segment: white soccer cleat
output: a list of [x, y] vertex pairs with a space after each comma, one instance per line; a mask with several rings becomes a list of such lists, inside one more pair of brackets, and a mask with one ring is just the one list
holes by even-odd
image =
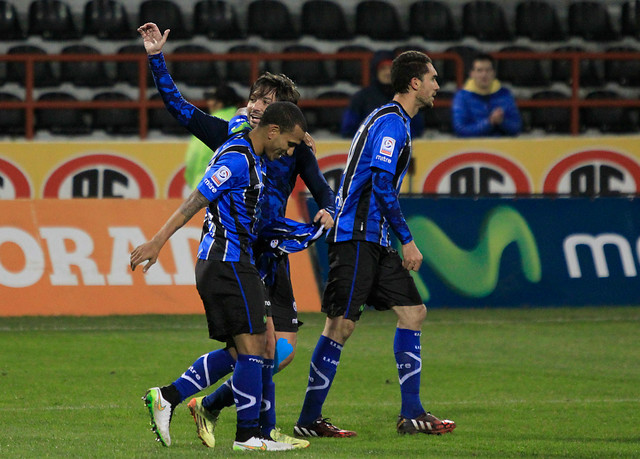
[[144, 404], [148, 408], [150, 416], [151, 429], [156, 435], [158, 440], [162, 445], [167, 447], [171, 445], [171, 441], [169, 429], [174, 407], [167, 401], [163, 398], [160, 388], [155, 387], [149, 389], [143, 398]]
[[234, 441], [233, 448], [234, 451], [285, 451], [294, 449], [294, 445], [275, 441], [261, 436], [254, 436], [244, 442]]

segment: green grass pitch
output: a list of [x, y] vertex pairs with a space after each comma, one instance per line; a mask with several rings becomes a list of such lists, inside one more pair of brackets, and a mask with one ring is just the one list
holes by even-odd
[[[393, 314], [366, 310], [345, 350], [323, 413], [338, 426], [358, 431], [358, 437], [350, 439], [315, 439], [307, 450], [279, 453], [288, 457], [347, 458], [371, 457], [496, 458], [520, 457], [573, 458], [640, 457], [640, 306], [623, 307], [524, 309], [431, 309], [422, 334], [422, 397], [425, 408], [439, 417], [454, 419], [459, 427], [451, 434], [440, 436], [398, 436], [394, 428], [399, 409], [399, 389], [392, 348], [395, 323]], [[216, 432], [217, 446], [212, 451], [200, 444], [185, 403], [177, 408], [172, 421], [172, 447], [164, 448], [155, 441], [141, 397], [148, 387], [166, 384], [178, 377], [198, 356], [220, 346], [207, 338], [204, 316], [195, 316], [0, 318], [0, 458], [71, 457], [111, 457], [134, 458], [161, 457], [226, 457], [244, 454], [231, 451], [236, 422], [234, 409], [224, 410]], [[297, 355], [292, 365], [276, 377], [278, 425], [290, 434], [304, 397], [310, 357], [325, 320], [321, 314], [300, 314], [305, 326], [300, 329]]]

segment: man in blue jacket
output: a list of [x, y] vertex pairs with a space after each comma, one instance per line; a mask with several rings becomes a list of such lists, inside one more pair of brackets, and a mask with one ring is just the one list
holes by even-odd
[[462, 89], [457, 92], [452, 103], [452, 123], [455, 134], [460, 137], [479, 137], [516, 136], [521, 131], [522, 121], [512, 93], [504, 87], [496, 77], [494, 60], [489, 54], [479, 54], [474, 58], [469, 78]]

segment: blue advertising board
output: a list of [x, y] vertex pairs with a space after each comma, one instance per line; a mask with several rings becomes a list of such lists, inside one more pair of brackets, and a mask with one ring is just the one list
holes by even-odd
[[[640, 283], [638, 277], [640, 266], [640, 199], [620, 197], [604, 198], [549, 198], [545, 197], [499, 198], [402, 197], [400, 203], [417, 245], [424, 257], [422, 268], [414, 277], [425, 303], [431, 307], [510, 307], [533, 306], [618, 305], [640, 304]], [[327, 244], [320, 240], [315, 246], [319, 277], [323, 283], [328, 273]], [[316, 210], [314, 200], [308, 200], [310, 215]]]

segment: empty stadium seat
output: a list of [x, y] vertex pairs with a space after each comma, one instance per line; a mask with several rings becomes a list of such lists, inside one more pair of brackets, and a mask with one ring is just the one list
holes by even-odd
[[[334, 134], [339, 134], [343, 113], [347, 105], [340, 107], [322, 107], [315, 109], [316, 117], [315, 127], [319, 129], [325, 129]], [[350, 98], [349, 94], [343, 91], [330, 90], [319, 94], [315, 97], [319, 100], [336, 99], [342, 99], [348, 102]]]
[[[138, 62], [134, 61], [121, 61], [116, 63], [116, 82], [123, 82], [133, 86], [139, 86], [139, 71]], [[134, 54], [142, 56], [146, 56], [146, 53], [144, 49], [139, 43], [135, 45], [126, 45], [118, 49], [117, 54]], [[147, 72], [147, 87], [154, 86], [152, 75], [150, 69]]]
[[[638, 132], [638, 127], [637, 110], [633, 110], [625, 107], [583, 107], [580, 115], [583, 126], [587, 128], [596, 128], [603, 133], [623, 133]], [[609, 90], [599, 90], [588, 93], [585, 100], [610, 99], [621, 99], [622, 97], [617, 92]]]
[[43, 39], [58, 40], [62, 40], [79, 38], [80, 34], [75, 22], [69, 5], [59, 0], [34, 0], [29, 7], [29, 25], [28, 29], [30, 35], [41, 35]]
[[[296, 59], [294, 60], [282, 60], [282, 72], [294, 81], [298, 85], [328, 85], [334, 83], [328, 72], [325, 61], [321, 60], [312, 60]], [[283, 49], [283, 53], [303, 53], [307, 55], [315, 54], [319, 54], [318, 50], [310, 46], [304, 45], [291, 45]]]
[[[220, 83], [220, 75], [215, 61], [187, 61], [171, 60], [172, 76], [175, 81], [183, 82], [190, 85], [212, 87]], [[212, 54], [209, 49], [201, 45], [190, 44], [180, 46], [174, 49], [173, 54]]]
[[[640, 61], [636, 59], [632, 60], [604, 60], [605, 72], [605, 80], [611, 82], [615, 82], [623, 86], [640, 86]], [[607, 53], [622, 52], [633, 52], [637, 53], [639, 49], [628, 46], [609, 47], [606, 51]]]
[[26, 37], [19, 20], [18, 14], [15, 7], [12, 3], [5, 1], [0, 1], [0, 40], [11, 40], [22, 39]]
[[[569, 133], [571, 128], [571, 109], [563, 107], [532, 107], [528, 109], [531, 114], [531, 119], [530, 123], [532, 128], [542, 129], [548, 133]], [[568, 100], [569, 96], [561, 92], [552, 90], [545, 90], [534, 93], [531, 98], [533, 100]]]
[[640, 38], [640, 2], [637, 0], [631, 0], [623, 3], [621, 11], [621, 31], [622, 35]]
[[247, 33], [250, 35], [257, 35], [265, 39], [282, 40], [299, 38], [299, 34], [295, 27], [291, 14], [287, 6], [283, 2], [276, 0], [254, 0], [248, 5], [247, 18]]
[[[444, 51], [458, 54], [462, 60], [464, 68], [463, 70], [464, 78], [466, 79], [471, 69], [474, 57], [480, 53], [479, 49], [471, 46], [461, 45], [457, 45], [448, 48]], [[456, 81], [456, 63], [451, 60], [446, 60], [441, 71], [437, 69], [442, 78], [439, 78], [439, 81], [447, 82], [452, 81]]]
[[123, 4], [115, 0], [90, 0], [85, 4], [83, 30], [85, 35], [94, 35], [98, 38], [112, 40], [134, 38], [137, 36], [136, 31], [130, 26], [127, 12]]
[[347, 21], [341, 6], [337, 3], [333, 1], [321, 0], [311, 0], [304, 3], [302, 7], [301, 20], [302, 25], [301, 34], [307, 34], [323, 40], [342, 40], [351, 38], [352, 34], [347, 25]]
[[553, 4], [546, 1], [533, 0], [519, 2], [516, 7], [515, 31], [517, 36], [526, 37], [534, 41], [557, 41], [565, 39], [565, 34], [556, 10]]
[[[357, 85], [362, 85], [362, 64], [360, 60], [348, 60], [336, 60], [336, 80], [345, 81]], [[360, 53], [364, 52], [373, 54], [373, 51], [369, 48], [363, 45], [347, 45], [340, 47], [337, 51], [338, 54], [349, 53], [355, 52]]]
[[[543, 86], [548, 84], [550, 79], [548, 75], [544, 72], [541, 61], [537, 59], [497, 59], [497, 74], [500, 80], [509, 82], [517, 86]], [[533, 52], [532, 48], [521, 46], [508, 46], [500, 50], [500, 52]]]
[[[59, 81], [54, 72], [53, 67], [49, 61], [43, 61], [39, 62], [34, 62], [34, 87], [49, 87], [58, 85]], [[15, 82], [24, 86], [26, 73], [25, 70], [26, 63], [20, 62], [7, 62], [6, 71], [6, 81]], [[7, 54], [11, 55], [24, 54], [47, 54], [45, 50], [35, 45], [20, 45], [12, 47], [8, 50]]]
[[[601, 86], [604, 82], [604, 67], [602, 61], [597, 60], [581, 59], [579, 66], [580, 86]], [[559, 81], [568, 84], [572, 84], [572, 64], [571, 60], [557, 59], [553, 59], [552, 64], [551, 77], [553, 81]], [[577, 46], [563, 46], [552, 50], [555, 52], [584, 52], [584, 48]]]
[[[252, 83], [251, 68], [251, 64], [249, 61], [238, 60], [234, 61], [226, 61], [226, 80], [231, 81], [238, 82], [242, 84], [249, 85]], [[258, 54], [266, 52], [261, 47], [254, 45], [236, 45], [227, 50], [227, 53], [232, 54]], [[267, 69], [263, 61], [258, 64], [258, 75]]]
[[[109, 134], [138, 134], [138, 121], [139, 117], [137, 109], [121, 108], [107, 108], [105, 109], [96, 109], [92, 111], [92, 128], [102, 130]], [[94, 96], [93, 101], [132, 101], [132, 99], [125, 94], [120, 92], [110, 91], [100, 93]]]
[[237, 14], [233, 6], [228, 2], [220, 0], [203, 0], [195, 3], [193, 15], [194, 27], [193, 33], [197, 35], [204, 35], [212, 39], [219, 39], [223, 40], [230, 39], [239, 39], [245, 36], [240, 26]]
[[[36, 119], [36, 131], [46, 130], [53, 134], [60, 135], [81, 135], [90, 133], [90, 127], [85, 118], [85, 113], [83, 110], [67, 108], [49, 108], [47, 109], [36, 109], [35, 115]], [[42, 94], [37, 101], [77, 101], [77, 98], [71, 94], [64, 92], [56, 91]]]
[[580, 37], [586, 40], [599, 41], [610, 41], [618, 38], [618, 33], [614, 30], [607, 6], [605, 2], [593, 1], [577, 1], [569, 4], [568, 17], [569, 35]]
[[409, 10], [409, 34], [419, 36], [427, 40], [440, 41], [455, 40], [460, 38], [460, 28], [447, 4], [441, 1], [418, 1], [411, 4]]
[[138, 24], [143, 24], [148, 22], [152, 22], [156, 23], [162, 33], [167, 29], [171, 29], [171, 39], [185, 39], [191, 37], [191, 32], [187, 29], [183, 13], [178, 3], [168, 0], [144, 0], [139, 7], [139, 20]]
[[398, 12], [393, 4], [380, 0], [363, 0], [358, 3], [356, 7], [355, 31], [356, 35], [361, 35], [378, 40], [397, 40], [405, 38], [406, 34], [402, 26]]
[[[164, 106], [161, 107], [149, 109], [148, 116], [148, 123], [149, 129], [158, 130], [164, 134], [182, 136], [188, 136], [189, 132], [170, 114]], [[150, 100], [161, 100], [160, 94], [153, 94], [150, 98]]]
[[[25, 119], [26, 117], [24, 109], [12, 108], [10, 109], [4, 109], [0, 110], [0, 131], [1, 135], [17, 136], [21, 136], [25, 134]], [[22, 100], [17, 95], [5, 92], [0, 92], [0, 102], [19, 102]]]
[[[106, 65], [104, 61], [81, 60], [82, 61], [62, 61], [60, 64], [60, 76], [61, 82], [68, 82], [78, 86], [90, 87], [109, 86], [114, 83], [107, 73]], [[69, 55], [90, 54], [100, 55], [100, 53], [97, 49], [88, 45], [71, 45], [62, 49], [61, 54]]]
[[504, 41], [512, 39], [512, 35], [507, 23], [505, 13], [499, 4], [491, 1], [485, 1], [477, 0], [465, 3], [463, 7], [462, 19], [463, 27], [463, 35], [474, 37], [481, 41]]

